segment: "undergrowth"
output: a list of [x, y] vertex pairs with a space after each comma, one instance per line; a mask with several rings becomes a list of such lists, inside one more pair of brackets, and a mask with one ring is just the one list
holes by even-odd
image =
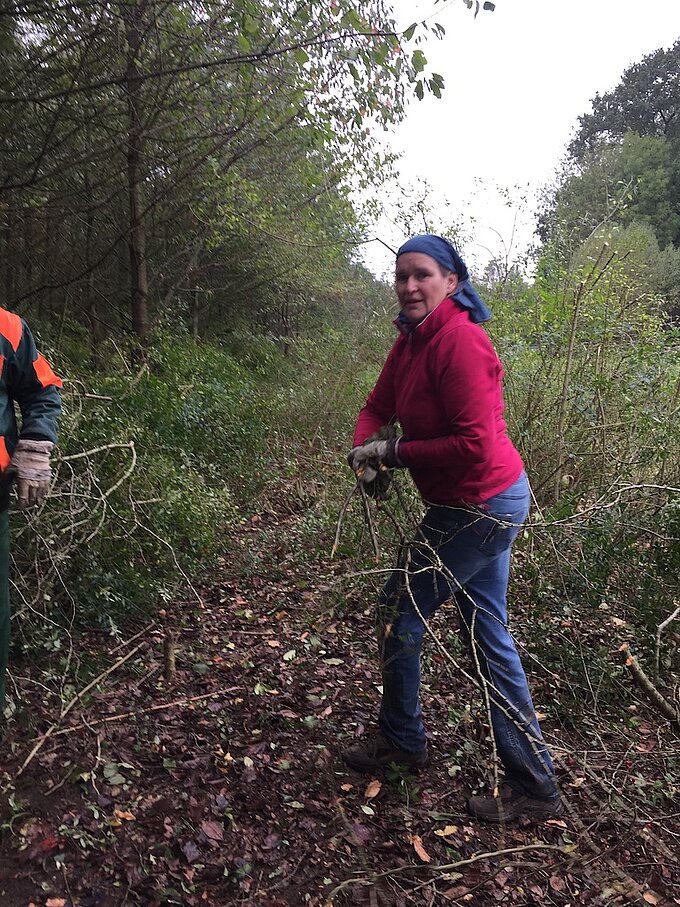
[[[338, 517], [353, 482], [345, 461], [356, 413], [376, 378], [392, 338], [392, 327], [383, 313], [280, 346], [274, 339], [237, 332], [201, 343], [168, 334], [155, 337], [142, 366], [131, 368], [129, 352], [114, 344], [98, 353], [99, 368], [91, 369], [74, 333], [59, 351], [42, 344], [66, 380], [54, 491], [41, 513], [13, 514], [15, 646], [66, 662], [71, 657], [73, 632], [82, 624], [96, 624], [115, 639], [134, 622], [147, 621], [162, 606], [184, 607], [195, 598], [194, 582], [224, 551], [231, 528], [258, 512], [288, 518], [283, 532], [273, 520], [256, 562], [241, 550], [243, 569], [268, 575], [311, 576], [330, 561]], [[655, 629], [674, 610], [679, 559], [680, 514], [679, 467], [677, 334], [658, 317], [628, 318], [628, 333], [614, 332], [607, 307], [593, 290], [573, 327], [570, 373], [565, 383], [566, 353], [575, 314], [566, 302], [531, 288], [526, 297], [539, 311], [524, 312], [521, 300], [503, 300], [491, 332], [505, 363], [509, 429], [523, 452], [537, 500], [532, 519], [516, 545], [512, 592], [520, 639], [538, 663], [563, 678], [564, 690], [556, 689], [570, 715], [584, 701], [615, 696], [622, 669], [612, 666], [611, 651], [629, 641], [670, 695], [677, 672], [677, 622], [666, 630], [656, 653]], [[371, 601], [381, 580], [358, 498], [344, 520], [324, 606], [338, 610]], [[385, 517], [378, 519], [383, 570], [388, 568], [395, 545], [395, 529]], [[586, 691], [575, 699], [566, 689]]]

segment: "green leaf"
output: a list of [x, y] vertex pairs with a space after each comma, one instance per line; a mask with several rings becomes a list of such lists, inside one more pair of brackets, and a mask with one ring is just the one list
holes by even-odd
[[420, 101], [424, 96], [424, 89], [422, 80], [419, 80], [416, 85], [415, 90], [416, 95]]
[[116, 763], [105, 763], [103, 770], [104, 777], [109, 780], [113, 777], [119, 777], [119, 770], [120, 766]]
[[122, 775], [118, 774], [114, 774], [106, 779], [108, 784], [111, 786], [120, 786], [124, 784], [126, 779]]
[[417, 50], [413, 52], [412, 60], [412, 64], [416, 73], [421, 73], [424, 69], [427, 61], [424, 54], [421, 50]]
[[404, 31], [403, 36], [405, 40], [410, 41], [412, 38], [417, 27], [417, 23], [414, 23]]
[[309, 56], [304, 49], [300, 48], [294, 51], [293, 56], [297, 64], [302, 66], [309, 61]]
[[357, 31], [364, 31], [365, 26], [357, 12], [353, 8], [344, 14], [341, 21], [342, 25]]
[[483, 5], [483, 9], [487, 11], [494, 11], [495, 9], [495, 3], [491, 2], [489, 1], [491, 0], [486, 0]]
[[249, 53], [252, 48], [250, 40], [242, 33], [237, 36], [237, 42], [240, 50], [244, 53]]

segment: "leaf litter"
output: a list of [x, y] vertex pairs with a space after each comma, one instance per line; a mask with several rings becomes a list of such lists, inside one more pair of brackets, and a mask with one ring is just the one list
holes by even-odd
[[[453, 904], [680, 904], [680, 822], [669, 800], [654, 796], [667, 754], [678, 753], [677, 740], [649, 716], [638, 733], [588, 733], [546, 721], [546, 731], [555, 753], [567, 810], [563, 819], [504, 828], [473, 824], [464, 812], [464, 798], [487, 775], [488, 755], [474, 725], [451, 716], [476, 699], [475, 691], [433, 657], [423, 693], [433, 752], [432, 765], [415, 777], [388, 770], [382, 778], [363, 778], [342, 766], [339, 749], [372, 728], [380, 679], [371, 642], [372, 618], [367, 609], [348, 606], [341, 615], [323, 609], [324, 593], [342, 566], [325, 558], [270, 578], [245, 574], [235, 555], [203, 583], [201, 609], [185, 601], [176, 604], [180, 646], [174, 683], [162, 679], [162, 637], [151, 633], [136, 662], [119, 671], [47, 738], [22, 772], [27, 755], [50, 726], [58, 704], [38, 691], [35, 666], [13, 665], [21, 705], [5, 736], [0, 779], [0, 899], [9, 907], [96, 907], [245, 904], [257, 907], [358, 907]], [[266, 514], [248, 528], [248, 546], [270, 545], [272, 532], [285, 536], [288, 524]], [[93, 631], [81, 640], [83, 651], [107, 652], [107, 636]], [[538, 698], [550, 699], [550, 684], [538, 673], [531, 679]], [[228, 539], [235, 553], [240, 539]]]

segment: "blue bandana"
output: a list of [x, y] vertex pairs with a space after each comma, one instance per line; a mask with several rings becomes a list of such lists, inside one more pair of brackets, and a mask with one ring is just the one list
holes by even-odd
[[414, 252], [426, 254], [447, 270], [456, 273], [459, 279], [456, 291], [451, 295], [453, 299], [470, 312], [470, 317], [473, 322], [478, 323], [490, 320], [493, 316], [488, 308], [470, 282], [467, 268], [464, 262], [448, 239], [434, 234], [421, 234], [413, 237], [405, 242], [397, 251], [397, 258], [403, 253]]

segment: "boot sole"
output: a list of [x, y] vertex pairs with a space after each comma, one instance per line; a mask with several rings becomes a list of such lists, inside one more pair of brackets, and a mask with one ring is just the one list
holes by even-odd
[[478, 820], [494, 824], [514, 824], [523, 819], [533, 819], [539, 821], [544, 821], [554, 818], [560, 818], [564, 812], [561, 806], [557, 809], [547, 809], [543, 811], [531, 810], [533, 811], [516, 812], [512, 811], [502, 815], [498, 813], [492, 814], [488, 814], [477, 812], [468, 805], [467, 808], [469, 814]]
[[392, 765], [396, 765], [400, 769], [407, 769], [412, 772], [416, 773], [425, 768], [428, 763], [428, 759], [418, 763], [405, 762], [395, 758], [381, 762], [377, 762], [369, 765], [352, 761], [342, 754], [341, 758], [345, 765], [354, 770], [363, 773], [369, 773], [389, 769]]

